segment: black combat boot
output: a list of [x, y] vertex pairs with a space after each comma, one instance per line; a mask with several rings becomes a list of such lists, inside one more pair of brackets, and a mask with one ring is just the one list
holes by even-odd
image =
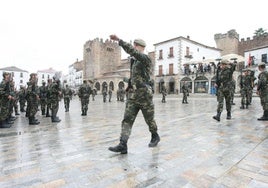
[[46, 115], [45, 110], [46, 109], [42, 109], [42, 115]]
[[268, 121], [268, 110], [265, 110], [262, 117], [261, 117], [256, 120], [263, 121]]
[[37, 125], [41, 122], [39, 122], [35, 119], [36, 118], [32, 116], [30, 117], [29, 118], [29, 125]]
[[241, 105], [240, 109], [245, 109], [245, 107], [243, 103], [242, 106]]
[[0, 121], [0, 128], [9, 128], [13, 125], [12, 124], [8, 124], [6, 120], [2, 121]]
[[54, 116], [51, 117], [52, 122], [53, 122], [57, 123], [61, 121], [59, 118], [60, 117]]
[[227, 111], [227, 118], [226, 119], [230, 120], [231, 118], [231, 111]]
[[149, 144], [148, 145], [149, 147], [153, 147], [157, 146], [157, 145], [160, 140], [160, 138], [157, 132], [153, 133], [152, 132], [151, 139], [151, 140]]
[[117, 146], [113, 147], [111, 147], [107, 148], [111, 151], [116, 152], [121, 152], [121, 154], [127, 154], [127, 148], [128, 150], [127, 146], [127, 142], [128, 138], [127, 136], [121, 136], [120, 141], [120, 142]]
[[49, 112], [49, 108], [47, 107], [46, 117], [51, 117], [50, 113]]
[[218, 112], [217, 115], [213, 116], [213, 120], [214, 119], [218, 121], [220, 121], [221, 112]]
[[82, 109], [82, 114], [80, 115], [84, 116], [85, 115], [85, 111], [86, 110]]

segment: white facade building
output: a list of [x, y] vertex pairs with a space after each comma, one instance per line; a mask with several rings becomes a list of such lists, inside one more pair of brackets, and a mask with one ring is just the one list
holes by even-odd
[[155, 48], [155, 66], [154, 71], [156, 92], [161, 90], [161, 85], [164, 83], [169, 93], [178, 93], [181, 87], [180, 83], [182, 79], [186, 76], [185, 81], [191, 82], [190, 89], [194, 92], [199, 92], [195, 87], [203, 87], [203, 81], [200, 85], [198, 79], [208, 79], [205, 83], [205, 89], [203, 90], [200, 89], [200, 92], [206, 92], [208, 93], [210, 88], [209, 78], [200, 77], [198, 78], [196, 74], [193, 74], [193, 69], [192, 64], [201, 64], [204, 66], [210, 65], [210, 60], [214, 61], [221, 56], [221, 50], [216, 48], [207, 46], [197, 42], [193, 41], [188, 37], [179, 37], [161, 42], [154, 44]]
[[23, 70], [14, 66], [9, 67], [1, 68], [0, 69], [0, 75], [3, 75], [3, 72], [10, 72], [12, 77], [13, 77], [13, 81], [15, 82], [15, 87], [17, 90], [21, 87], [19, 86], [23, 86], [27, 87], [27, 83], [29, 80], [29, 72], [25, 70]]
[[37, 72], [38, 80], [38, 86], [41, 86], [42, 84], [42, 82], [46, 82], [46, 84], [48, 79], [53, 79], [53, 76], [56, 74], [58, 74], [60, 78], [61, 83], [63, 80], [61, 79], [64, 79], [60, 76], [63, 74], [59, 71], [54, 70], [53, 68], [49, 68], [49, 69], [42, 70], [38, 70]]
[[245, 66], [247, 66], [249, 63], [250, 60], [251, 62], [252, 60], [251, 65], [256, 65], [261, 62], [265, 62], [267, 65], [268, 61], [268, 46], [261, 46], [263, 47], [254, 48], [244, 52], [244, 56], [246, 59], [245, 64], [246, 62]]
[[78, 61], [73, 64], [69, 66], [68, 74], [67, 83], [71, 88], [76, 88], [80, 86], [81, 84], [82, 86], [83, 80], [83, 70], [82, 65], [83, 65], [82, 63], [84, 62], [76, 60]]

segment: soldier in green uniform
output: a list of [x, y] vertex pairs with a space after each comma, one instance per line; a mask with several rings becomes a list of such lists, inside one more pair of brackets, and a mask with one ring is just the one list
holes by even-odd
[[231, 97], [232, 81], [233, 73], [235, 69], [236, 65], [236, 63], [231, 63], [227, 60], [222, 60], [220, 63], [220, 69], [216, 77], [216, 81], [215, 86], [217, 89], [217, 102], [218, 100], [217, 114], [212, 118], [218, 121], [220, 121], [220, 117], [223, 110], [224, 100], [225, 99], [226, 108], [227, 112], [227, 118], [228, 120], [231, 119]]
[[41, 107], [42, 115], [46, 115], [47, 99], [47, 92], [48, 94], [46, 83], [44, 82], [42, 82], [42, 86], [39, 88], [40, 98], [40, 103]]
[[161, 94], [162, 92], [162, 101], [160, 102], [165, 103], [166, 103], [166, 99], [167, 91], [165, 85], [162, 85]]
[[51, 117], [51, 121], [56, 123], [61, 121], [57, 115], [59, 107], [59, 101], [62, 93], [60, 83], [59, 77], [55, 75], [54, 77], [53, 75], [53, 81], [49, 89], [49, 93], [51, 108], [51, 113], [52, 111]]
[[50, 113], [51, 107], [51, 96], [50, 98], [51, 95], [50, 90], [51, 92], [52, 81], [53, 80], [49, 78], [47, 81], [47, 106], [46, 113], [46, 117], [51, 117]]
[[78, 91], [78, 95], [81, 101], [81, 106], [82, 114], [80, 115], [85, 116], [87, 115], [89, 100], [90, 95], [91, 91], [91, 89], [89, 85], [86, 80], [84, 80], [82, 85], [80, 86]]
[[13, 123], [13, 122], [8, 119], [10, 105], [10, 101], [14, 99], [11, 95], [10, 92], [10, 73], [6, 72], [3, 72], [3, 79], [1, 83], [0, 84], [0, 128], [10, 128]]
[[268, 73], [266, 69], [266, 66], [264, 62], [262, 62], [258, 64], [258, 68], [260, 72], [260, 74], [258, 76], [257, 93], [259, 95], [261, 103], [263, 110], [263, 116], [259, 118], [258, 119], [258, 120], [263, 121], [268, 121]]
[[69, 112], [70, 102], [70, 101], [72, 98], [72, 91], [67, 84], [63, 90], [62, 94], [63, 94], [65, 108], [65, 112]]
[[182, 103], [184, 103], [188, 104], [187, 97], [189, 94], [188, 87], [186, 83], [184, 82], [183, 81], [182, 92], [183, 92], [183, 96]]
[[244, 69], [243, 71], [243, 75], [242, 75], [240, 83], [241, 93], [241, 105], [240, 109], [246, 109], [244, 108], [248, 109], [248, 106], [250, 102], [249, 103], [250, 98], [250, 94], [252, 86], [250, 85], [252, 84], [251, 80], [251, 76], [249, 74], [248, 69]]
[[25, 112], [25, 108], [26, 104], [25, 106], [26, 102], [26, 88], [24, 86], [20, 86], [19, 94], [19, 98], [20, 110], [21, 112]]
[[234, 100], [234, 96], [235, 92], [236, 84], [234, 79], [232, 79], [231, 84], [231, 105], [235, 105]]
[[148, 146], [153, 147], [157, 146], [157, 145], [160, 140], [160, 138], [157, 132], [157, 126], [154, 117], [154, 109], [153, 98], [150, 75], [151, 72], [152, 62], [148, 55], [144, 54], [144, 50], [146, 45], [142, 39], [138, 39], [134, 40], [134, 46], [120, 39], [115, 35], [110, 35], [110, 40], [118, 41], [119, 45], [123, 48], [126, 53], [130, 54], [131, 57], [130, 74], [129, 84], [127, 89], [128, 91], [128, 97], [125, 110], [124, 117], [121, 124], [121, 129], [120, 142], [117, 146], [113, 147], [109, 147], [109, 150], [115, 152], [119, 152], [122, 154], [126, 154], [128, 149], [127, 146], [127, 142], [131, 133], [132, 127], [136, 117], [140, 109], [148, 126], [151, 133], [151, 140]]
[[40, 123], [35, 117], [36, 114], [38, 110], [39, 94], [39, 90], [37, 84], [37, 74], [35, 73], [31, 73], [30, 75], [30, 79], [28, 83], [27, 83], [28, 85], [26, 95], [27, 104], [27, 108], [26, 113], [29, 120], [29, 125], [36, 125]]

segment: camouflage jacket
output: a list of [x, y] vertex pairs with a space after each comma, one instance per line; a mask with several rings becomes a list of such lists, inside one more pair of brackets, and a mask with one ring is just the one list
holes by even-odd
[[91, 89], [89, 85], [87, 84], [82, 84], [79, 89], [78, 92], [79, 99], [80, 98], [89, 98], [91, 91]]
[[231, 90], [232, 86], [232, 78], [234, 70], [235, 70], [236, 64], [231, 64], [231, 67], [225, 67], [224, 69], [220, 69], [220, 70], [216, 79], [216, 82], [219, 88], [222, 87], [226, 88], [230, 88]]
[[261, 72], [258, 77], [259, 81], [258, 79], [257, 90], [258, 91], [263, 91], [267, 89], [268, 79], [268, 73], [265, 69], [265, 71]]
[[131, 63], [131, 85], [136, 87], [137, 88], [143, 87], [147, 85], [150, 85], [150, 76], [152, 64], [152, 62], [149, 56], [145, 54], [141, 53], [135, 49], [134, 48], [131, 44], [127, 43], [122, 40], [119, 40], [119, 45], [123, 48], [126, 53], [130, 54], [133, 59], [133, 60]]

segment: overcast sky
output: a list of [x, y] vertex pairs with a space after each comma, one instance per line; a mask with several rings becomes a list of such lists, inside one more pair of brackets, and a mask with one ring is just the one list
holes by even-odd
[[239, 34], [240, 38], [253, 37], [254, 31], [259, 28], [268, 29], [267, 12], [267, 0], [249, 0], [245, 1], [227, 0], [139, 0], [132, 1], [126, 0], [8, 0], [0, 2], [0, 68], [9, 66], [13, 66], [33, 72], [51, 67], [59, 71], [68, 72], [68, 66], [75, 62], [77, 58], [82, 61], [83, 55], [83, 46], [86, 41], [98, 38], [108, 39], [110, 34], [116, 34], [125, 41], [129, 41], [138, 38], [143, 38], [147, 43], [147, 51], [153, 51], [155, 43], [181, 36], [185, 37], [188, 35], [193, 40], [212, 47], [216, 47], [214, 39], [214, 34], [219, 33], [225, 33], [234, 28]]

